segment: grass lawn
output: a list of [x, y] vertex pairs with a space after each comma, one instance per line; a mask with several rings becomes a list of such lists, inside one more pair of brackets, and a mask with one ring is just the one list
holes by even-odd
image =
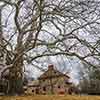
[[62, 96], [58, 95], [42, 95], [44, 96], [40, 95], [42, 96], [38, 95], [36, 96], [0, 96], [0, 100], [100, 100], [100, 97], [98, 96], [78, 96], [72, 95], [74, 96], [67, 95], [66, 96], [60, 95]]

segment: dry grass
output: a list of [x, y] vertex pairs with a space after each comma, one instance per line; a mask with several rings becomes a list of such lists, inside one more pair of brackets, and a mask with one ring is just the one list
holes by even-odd
[[100, 97], [98, 96], [73, 96], [75, 95], [71, 96], [69, 95], [63, 96], [58, 95], [60, 96], [56, 95], [52, 96], [52, 95], [47, 96], [49, 95], [42, 96], [38, 95], [40, 96], [2, 96], [1, 95], [0, 100], [100, 100]]

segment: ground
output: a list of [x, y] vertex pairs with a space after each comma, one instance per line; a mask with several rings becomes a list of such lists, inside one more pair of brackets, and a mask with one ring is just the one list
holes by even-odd
[[78, 96], [72, 95], [74, 96], [66, 95], [67, 96], [59, 95], [60, 96], [56, 95], [52, 96], [54, 95], [49, 95], [41, 96], [43, 95], [39, 96], [41, 95], [37, 96], [39, 95], [35, 96], [2, 96], [1, 95], [0, 100], [100, 100], [100, 96]]

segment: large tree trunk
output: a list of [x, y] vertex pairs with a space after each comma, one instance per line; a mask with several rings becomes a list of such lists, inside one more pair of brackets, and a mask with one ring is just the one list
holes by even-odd
[[12, 94], [21, 94], [23, 91], [23, 51], [22, 46], [19, 47], [18, 45], [18, 48], [16, 50], [16, 54], [13, 61], [13, 65], [11, 69], [10, 68], [9, 79], [9, 93]]

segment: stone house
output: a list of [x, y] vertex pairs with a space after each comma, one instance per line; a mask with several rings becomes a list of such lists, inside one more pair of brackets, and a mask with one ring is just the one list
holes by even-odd
[[24, 87], [25, 91], [25, 93], [30, 94], [70, 94], [74, 91], [70, 88], [74, 85], [70, 82], [68, 81], [70, 81], [70, 77], [68, 75], [64, 74], [56, 69], [55, 69], [53, 65], [49, 65], [48, 68], [48, 70], [43, 73], [39, 78], [38, 76], [38, 79], [34, 81], [30, 84], [27, 85], [27, 87]]

